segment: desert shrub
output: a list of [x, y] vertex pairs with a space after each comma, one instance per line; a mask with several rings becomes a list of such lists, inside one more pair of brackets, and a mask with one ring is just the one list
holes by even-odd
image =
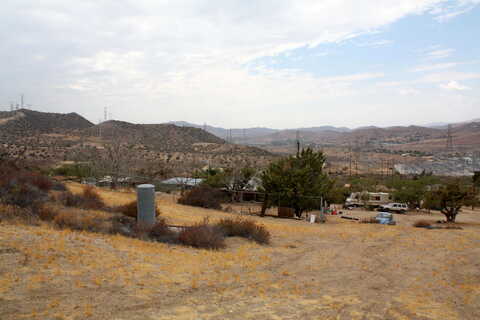
[[208, 221], [205, 221], [186, 228], [180, 232], [178, 236], [178, 240], [181, 244], [198, 248], [213, 249], [215, 250], [225, 248], [225, 242], [223, 234], [219, 229], [215, 227], [208, 224]]
[[[135, 200], [126, 204], [114, 207], [110, 209], [111, 211], [121, 213], [126, 216], [131, 217], [136, 219], [137, 217], [137, 201]], [[156, 206], [156, 211], [155, 213], [158, 217], [161, 213], [160, 209]]]
[[90, 212], [86, 210], [76, 209], [70, 209], [61, 211], [54, 217], [53, 221], [56, 226], [60, 228], [67, 228], [73, 230], [77, 230], [94, 232], [107, 233], [112, 233], [112, 220], [102, 216], [95, 213]]
[[374, 217], [368, 217], [370, 218], [365, 218], [360, 220], [360, 223], [369, 224], [377, 224], [380, 222]]
[[65, 206], [70, 207], [80, 207], [82, 202], [82, 197], [79, 195], [74, 194], [69, 191], [65, 191], [65, 192], [60, 193], [58, 197], [58, 201]]
[[225, 236], [236, 236], [245, 238], [256, 241], [257, 243], [264, 244], [269, 244], [271, 235], [268, 230], [262, 225], [257, 224], [254, 220], [250, 220], [238, 218], [234, 219], [230, 218], [224, 218], [219, 221], [215, 226], [222, 231]]
[[17, 183], [13, 180], [8, 183], [3, 185], [0, 191], [0, 196], [5, 204], [15, 205], [23, 208], [32, 207], [40, 202], [42, 202], [48, 199], [48, 195], [33, 185], [25, 183]]
[[112, 218], [112, 233], [116, 234], [120, 234], [126, 236], [134, 236], [134, 228], [136, 224], [136, 222], [133, 218], [122, 215], [114, 215]]
[[85, 186], [82, 194], [74, 194], [69, 191], [62, 192], [58, 197], [59, 202], [68, 207], [75, 207], [87, 209], [102, 209], [106, 207], [103, 201], [100, 197], [98, 193], [94, 188], [90, 186]]
[[426, 228], [431, 226], [431, 222], [430, 222], [426, 220], [418, 220], [420, 221], [416, 221], [413, 225], [415, 227], [419, 227]]
[[32, 207], [48, 199], [48, 192], [53, 184], [49, 178], [37, 173], [32, 172], [13, 163], [0, 163], [0, 198], [3, 203], [21, 207], [21, 208]]
[[105, 205], [103, 201], [98, 193], [94, 187], [90, 186], [85, 186], [83, 190], [83, 194], [84, 204], [83, 203], [84, 208], [91, 209], [101, 209], [105, 207]]
[[77, 164], [66, 164], [52, 170], [52, 173], [56, 175], [66, 176], [77, 177], [82, 178], [87, 177], [92, 175], [92, 169], [89, 167], [85, 165]]
[[45, 205], [41, 205], [36, 211], [37, 216], [38, 214], [39, 219], [46, 221], [52, 221], [58, 214], [58, 210], [55, 208], [51, 206]]
[[153, 227], [149, 230], [149, 237], [157, 241], [164, 242], [168, 242], [172, 243], [176, 242], [177, 238], [176, 233], [171, 230], [170, 229], [167, 224], [165, 219], [161, 218], [156, 220], [157, 221]]
[[46, 192], [50, 190], [53, 186], [53, 181], [49, 178], [43, 175], [37, 174], [31, 174], [29, 178], [30, 182], [34, 185], [41, 190]]
[[18, 206], [10, 205], [0, 205], [0, 221], [7, 221], [11, 223], [18, 223], [32, 225], [38, 225], [40, 221], [36, 213], [30, 208], [23, 208]]
[[221, 209], [221, 202], [224, 197], [223, 193], [219, 190], [213, 188], [207, 185], [201, 185], [186, 192], [179, 198], [178, 203], [186, 205], [195, 206], [205, 208], [217, 209]]

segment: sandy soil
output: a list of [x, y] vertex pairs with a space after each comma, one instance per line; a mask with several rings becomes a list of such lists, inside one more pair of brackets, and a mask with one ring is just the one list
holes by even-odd
[[[415, 228], [410, 225], [418, 219], [440, 220], [441, 215], [396, 215], [398, 226], [362, 224], [331, 216], [326, 224], [309, 224], [304, 221], [273, 218], [252, 218], [265, 224], [274, 237], [271, 246], [261, 246], [243, 239], [231, 238], [227, 240], [228, 248], [220, 251], [210, 251], [142, 241], [118, 236], [59, 230], [46, 226], [28, 226], [0, 223], [0, 319], [18, 319], [480, 319], [480, 212], [465, 211], [457, 219], [463, 230], [430, 230]], [[213, 220], [235, 214], [176, 205], [168, 195], [158, 199], [163, 214], [172, 224], [188, 224], [208, 216]], [[132, 199], [133, 194], [105, 192], [103, 196], [107, 202], [118, 203]], [[371, 212], [349, 211], [350, 216], [370, 216]]]

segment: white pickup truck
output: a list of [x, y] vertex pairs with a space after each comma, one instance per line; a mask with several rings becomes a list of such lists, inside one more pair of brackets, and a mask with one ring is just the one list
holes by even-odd
[[387, 203], [389, 204], [382, 205], [379, 207], [379, 211], [387, 212], [400, 213], [406, 213], [408, 209], [408, 205], [404, 203]]

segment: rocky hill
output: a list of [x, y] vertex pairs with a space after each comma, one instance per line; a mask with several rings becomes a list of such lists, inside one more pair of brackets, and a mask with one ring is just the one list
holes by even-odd
[[199, 128], [177, 126], [172, 124], [137, 124], [121, 121], [108, 121], [95, 125], [77, 114], [65, 114], [47, 113], [23, 109], [13, 112], [0, 112], [0, 149], [5, 150], [10, 157], [40, 160], [51, 163], [63, 160], [74, 160], [86, 152], [97, 150], [101, 153], [106, 144], [117, 142], [128, 144], [136, 153], [137, 163], [144, 163], [159, 161], [165, 161], [180, 174], [184, 168], [208, 164], [219, 166], [228, 166], [235, 162], [266, 164], [273, 154], [260, 148], [241, 145], [231, 144], [216, 136]]
[[151, 148], [158, 151], [185, 151], [192, 150], [192, 146], [197, 143], [203, 143], [224, 144], [225, 141], [201, 129], [189, 127], [179, 127], [174, 125], [164, 124], [136, 124], [120, 121], [110, 120], [84, 130], [85, 133], [90, 136], [100, 136], [103, 140], [107, 140], [111, 141], [115, 140], [133, 144], [140, 144]]
[[16, 111], [0, 112], [0, 136], [9, 136], [45, 133], [62, 133], [71, 132], [77, 130], [81, 130], [94, 126], [91, 122], [76, 113], [71, 113], [65, 114], [40, 112], [26, 109], [21, 109]]

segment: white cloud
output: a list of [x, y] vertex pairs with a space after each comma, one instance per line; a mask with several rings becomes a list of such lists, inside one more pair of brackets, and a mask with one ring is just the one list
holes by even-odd
[[448, 2], [436, 5], [429, 13], [435, 16], [435, 20], [442, 23], [450, 21], [452, 19], [469, 12], [473, 9], [480, 3], [480, 0], [462, 0], [454, 2]]
[[457, 66], [462, 63], [455, 62], [452, 62], [448, 63], [433, 64], [425, 65], [421, 65], [414, 68], [409, 71], [416, 72], [420, 72], [437, 70], [453, 68]]
[[[311, 47], [324, 43], [337, 43], [363, 35], [377, 33], [386, 26], [407, 16], [424, 13], [446, 2], [441, 0], [358, 1], [278, 0], [250, 1], [166, 0], [76, 1], [43, 0], [39, 1], [9, 1], [2, 3], [0, 31], [0, 61], [3, 61], [0, 77], [0, 97], [10, 97], [24, 91], [36, 99], [38, 105], [48, 106], [49, 111], [77, 111], [95, 120], [104, 105], [111, 105], [116, 115], [126, 120], [157, 122], [190, 117], [190, 121], [224, 121], [223, 125], [265, 124], [281, 126], [298, 117], [298, 121], [321, 121], [325, 112], [331, 121], [344, 121], [344, 116], [336, 108], [348, 113], [359, 104], [383, 98], [377, 105], [385, 104], [392, 97], [368, 88], [369, 80], [384, 78], [383, 69], [366, 69], [354, 74], [320, 77], [298, 70], [274, 70], [263, 67], [252, 70], [248, 63], [260, 57], [279, 55], [296, 48]], [[432, 58], [441, 58], [452, 54], [453, 49], [430, 49]], [[390, 39], [363, 43], [370, 46], [389, 45]], [[298, 116], [297, 109], [309, 109], [305, 117]], [[357, 119], [369, 119], [370, 115], [360, 111]], [[258, 120], [252, 119], [251, 114], [258, 115]]]
[[382, 40], [371, 41], [365, 42], [361, 42], [357, 43], [358, 46], [363, 47], [371, 47], [376, 48], [388, 45], [393, 44], [393, 40], [390, 40], [384, 39]]
[[440, 87], [444, 89], [451, 90], [456, 90], [460, 91], [469, 90], [472, 88], [463, 85], [456, 81], [449, 81], [449, 82], [445, 84], [441, 84]]
[[470, 72], [457, 72], [451, 71], [453, 72], [446, 72], [432, 73], [424, 76], [418, 80], [417, 81], [417, 82], [422, 83], [436, 83], [448, 81], [461, 81], [475, 79], [479, 79], [480, 77], [480, 73]]
[[430, 51], [426, 53], [426, 57], [430, 59], [442, 59], [447, 58], [451, 56], [455, 50], [450, 48], [448, 49], [442, 49]]

